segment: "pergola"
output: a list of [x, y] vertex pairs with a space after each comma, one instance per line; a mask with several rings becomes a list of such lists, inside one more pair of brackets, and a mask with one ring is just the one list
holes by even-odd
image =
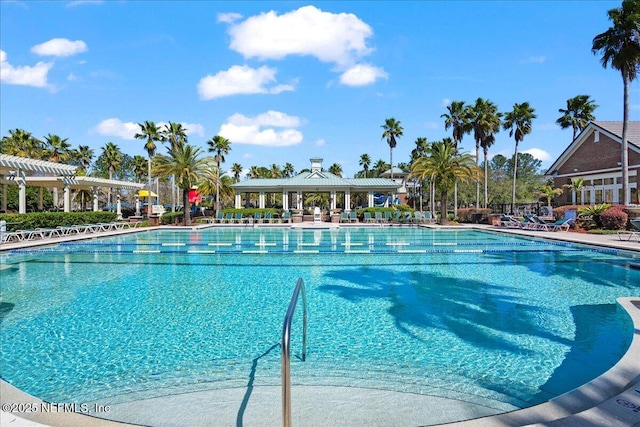
[[[100, 188], [112, 188], [132, 190], [136, 191], [143, 188], [144, 184], [105, 179], [85, 176], [75, 176], [78, 169], [74, 166], [66, 165], [53, 162], [0, 154], [0, 181], [4, 184], [17, 184], [19, 188], [19, 213], [26, 213], [26, 186], [63, 189], [64, 195], [64, 211], [69, 213], [71, 205], [71, 190], [85, 190], [91, 192], [93, 199], [93, 210], [98, 212], [98, 196]], [[7, 206], [6, 191], [3, 191], [2, 204], [2, 209], [6, 211]], [[38, 175], [36, 176], [27, 176], [27, 173]]]
[[[231, 185], [235, 192], [235, 208], [242, 208], [242, 195], [258, 193], [258, 208], [265, 208], [265, 194], [274, 193], [282, 194], [283, 210], [295, 209], [300, 210], [304, 209], [302, 193], [329, 193], [330, 209], [334, 211], [337, 207], [336, 197], [338, 193], [344, 193], [344, 211], [351, 211], [351, 194], [356, 193], [367, 193], [367, 206], [374, 206], [374, 192], [395, 194], [402, 185], [386, 178], [342, 178], [322, 170], [322, 158], [311, 158], [311, 171], [302, 173], [292, 178], [274, 179], [252, 179]], [[289, 194], [294, 194], [292, 206], [289, 205]]]

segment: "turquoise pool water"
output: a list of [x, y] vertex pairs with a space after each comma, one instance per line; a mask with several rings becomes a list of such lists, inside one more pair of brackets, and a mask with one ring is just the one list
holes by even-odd
[[447, 397], [485, 404], [506, 410], [541, 403], [591, 380], [615, 364], [629, 346], [633, 329], [629, 317], [614, 303], [618, 296], [640, 296], [640, 271], [628, 267], [640, 260], [622, 252], [469, 230], [449, 231], [414, 228], [358, 228], [331, 230], [217, 229], [198, 231], [151, 231], [130, 235], [1, 254], [0, 376], [18, 388], [50, 402], [88, 402], [117, 403], [148, 397], [215, 388], [280, 384], [280, 339], [283, 319], [298, 277], [303, 277], [307, 288], [309, 323], [306, 362], [299, 361], [301, 330], [298, 310], [292, 334], [292, 384], [358, 386]]

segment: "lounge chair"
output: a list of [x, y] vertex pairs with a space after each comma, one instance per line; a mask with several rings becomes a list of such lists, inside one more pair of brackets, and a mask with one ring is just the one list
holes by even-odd
[[374, 219], [372, 217], [370, 212], [364, 212], [363, 216], [364, 220], [365, 223], [369, 223], [374, 222]]
[[630, 220], [630, 224], [635, 228], [632, 230], [620, 230], [617, 234], [619, 239], [624, 241], [628, 241], [635, 240], [640, 242], [640, 220], [636, 219], [634, 220]]
[[283, 224], [284, 223], [290, 223], [291, 221], [291, 213], [288, 211], [284, 211], [281, 219]]
[[382, 212], [378, 211], [376, 211], [375, 214], [375, 222], [377, 222], [381, 224], [385, 222], [386, 222], [383, 217]]
[[343, 211], [341, 214], [340, 221], [341, 222], [348, 223], [349, 221], [349, 216], [348, 212]]
[[349, 218], [350, 222], [358, 223], [359, 221], [358, 222], [357, 212], [355, 211], [351, 211], [349, 214]]
[[319, 207], [315, 207], [314, 210], [314, 223], [320, 223], [322, 220], [322, 216], [321, 211]]
[[537, 229], [545, 231], [562, 231], [560, 230], [568, 231], [571, 226], [573, 219], [569, 218], [562, 218], [553, 223], [549, 223], [539, 224]]
[[9, 243], [7, 242], [13, 241], [18, 242], [24, 240], [24, 235], [22, 232], [18, 231], [15, 231], [11, 232], [1, 232], [0, 235], [0, 243]]
[[233, 213], [229, 212], [228, 211], [225, 215], [224, 220], [225, 223], [229, 224], [234, 220], [234, 216]]
[[385, 222], [389, 223], [392, 222], [392, 215], [390, 211], [386, 211], [385, 210], [384, 215]]
[[274, 219], [271, 212], [266, 212], [264, 218], [264, 222], [271, 223], [275, 220]]
[[426, 222], [432, 224], [436, 223], [437, 220], [435, 216], [429, 211], [425, 212], [423, 214], [425, 221]]

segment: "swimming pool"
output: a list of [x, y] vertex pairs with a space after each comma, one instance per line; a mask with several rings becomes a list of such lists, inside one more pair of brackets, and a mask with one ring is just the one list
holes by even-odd
[[[623, 355], [629, 345], [633, 328], [627, 314], [615, 304], [616, 297], [640, 294], [640, 271], [629, 268], [632, 256], [618, 251], [469, 230], [449, 231], [418, 228], [356, 228], [329, 230], [221, 228], [198, 231], [159, 231], [17, 251], [1, 256], [2, 264], [12, 268], [2, 270], [2, 313], [0, 374], [8, 383], [50, 402], [99, 402], [110, 404], [199, 390], [246, 386], [250, 374], [254, 386], [280, 384], [279, 342], [283, 318], [297, 278], [303, 277], [307, 286], [309, 325], [306, 362], [292, 358], [292, 384], [362, 387], [445, 397], [489, 406], [497, 412], [535, 405], [577, 387], [606, 371]], [[293, 353], [299, 352], [296, 326], [293, 333]]]

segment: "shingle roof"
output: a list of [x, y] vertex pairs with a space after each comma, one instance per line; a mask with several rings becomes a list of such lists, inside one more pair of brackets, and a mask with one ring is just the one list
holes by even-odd
[[[610, 133], [616, 136], [620, 139], [622, 138], [622, 128], [623, 122], [619, 121], [594, 121], [593, 124]], [[630, 143], [640, 147], [640, 121], [627, 121], [627, 141]]]

